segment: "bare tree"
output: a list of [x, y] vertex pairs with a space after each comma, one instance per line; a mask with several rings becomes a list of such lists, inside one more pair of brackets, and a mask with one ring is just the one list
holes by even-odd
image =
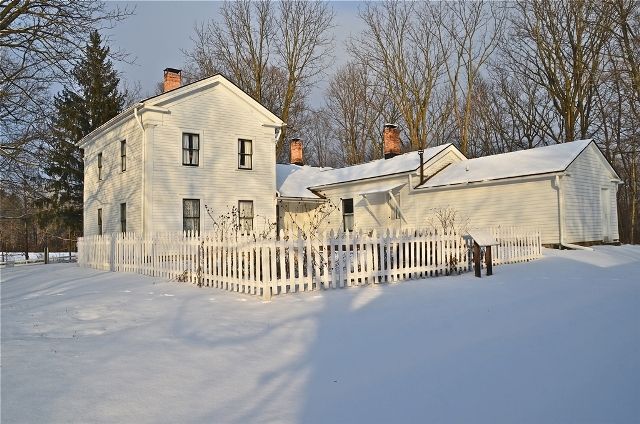
[[[316, 78], [323, 73], [333, 42], [333, 37], [329, 30], [333, 27], [334, 12], [328, 3], [299, 0], [283, 0], [279, 2], [280, 10], [280, 22], [276, 49], [282, 66], [287, 72], [287, 83], [282, 110], [281, 120], [288, 122], [297, 97], [303, 87], [309, 87], [314, 83]], [[286, 127], [279, 141], [277, 147], [282, 145], [283, 140], [288, 136]], [[295, 122], [291, 125], [295, 130]]]
[[265, 78], [271, 53], [270, 44], [275, 37], [275, 14], [273, 4], [268, 1], [258, 1], [241, 0], [232, 2], [224, 2], [220, 9], [220, 21], [197, 24], [194, 28], [194, 35], [190, 38], [194, 44], [192, 49], [184, 52], [195, 68], [190, 70], [190, 78], [200, 78], [220, 72], [230, 77], [242, 88], [259, 102], [265, 102], [262, 92], [265, 84]]
[[637, 1], [621, 0], [611, 0], [606, 3], [612, 8], [611, 38], [606, 48], [602, 77], [595, 94], [594, 116], [597, 123], [597, 136], [604, 153], [616, 169], [624, 183], [618, 188], [618, 217], [620, 228], [620, 234], [622, 242], [637, 243], [640, 239], [640, 227], [638, 218], [640, 206], [640, 195], [638, 191], [640, 168], [640, 71], [637, 67], [640, 63], [640, 12]]
[[287, 128], [282, 132], [276, 147], [278, 157], [284, 158], [287, 138], [295, 134], [299, 128], [310, 88], [324, 69], [330, 57], [329, 51], [333, 40], [330, 30], [333, 24], [334, 13], [328, 3], [287, 0], [276, 3], [266, 0], [254, 2], [247, 0], [225, 1], [220, 10], [220, 19], [196, 26], [192, 37], [193, 47], [183, 52], [193, 66], [188, 70], [189, 78], [200, 78], [221, 72], [234, 81], [241, 88], [279, 116], [287, 123]]
[[[48, 116], [47, 91], [55, 84], [66, 84], [69, 80], [68, 72], [81, 56], [90, 32], [95, 29], [111, 28], [114, 23], [133, 13], [129, 9], [110, 6], [96, 0], [79, 1], [67, 0], [51, 0], [35, 1], [1, 0], [0, 5], [0, 156], [5, 167], [8, 160], [33, 164], [36, 160], [33, 156], [33, 141], [38, 138], [42, 129], [44, 118]], [[117, 56], [123, 57], [120, 51]]]
[[391, 1], [380, 3], [367, 3], [360, 11], [360, 16], [366, 26], [365, 31], [349, 43], [349, 50], [359, 63], [367, 64], [376, 78], [383, 86], [388, 97], [400, 114], [409, 137], [410, 149], [430, 146], [429, 134], [438, 120], [429, 111], [437, 83], [442, 74], [448, 52], [443, 51], [438, 44], [435, 28], [441, 24], [439, 12], [440, 8], [430, 3], [422, 3]]
[[640, 9], [637, 0], [608, 0], [613, 10], [613, 24], [611, 28], [613, 35], [614, 47], [610, 52], [610, 56], [614, 63], [620, 63], [620, 67], [616, 70], [622, 74], [620, 80], [626, 87], [627, 92], [633, 97], [632, 110], [637, 116], [640, 111]]
[[473, 111], [477, 106], [474, 102], [474, 88], [482, 70], [499, 44], [503, 33], [506, 20], [506, 9], [502, 3], [483, 1], [439, 3], [439, 7], [444, 10], [436, 15], [444, 19], [440, 25], [436, 26], [441, 50], [453, 52], [449, 60], [444, 62], [451, 92], [451, 112], [458, 131], [458, 139], [461, 152], [465, 155], [469, 154], [469, 134]]
[[610, 30], [612, 23], [613, 9], [610, 3], [603, 3], [598, 0], [575, 1], [567, 0], [541, 0], [536, 2], [518, 1], [512, 23], [514, 27], [513, 46], [509, 51], [512, 61], [517, 64], [518, 78], [530, 79], [545, 90], [559, 118], [557, 128], [552, 128], [550, 134], [556, 142], [572, 141], [577, 138], [585, 138], [592, 132], [594, 97], [596, 88], [601, 78], [604, 49], [610, 37]]
[[305, 163], [316, 166], [323, 167], [337, 167], [345, 165], [341, 159], [342, 151], [340, 144], [336, 137], [336, 132], [332, 124], [332, 121], [327, 111], [323, 109], [317, 110], [308, 110], [303, 121], [302, 126], [306, 131], [301, 135], [304, 140]]
[[348, 165], [358, 164], [379, 157], [381, 153], [377, 141], [381, 139], [380, 132], [382, 127], [383, 99], [382, 93], [374, 78], [373, 73], [370, 68], [365, 65], [350, 62], [339, 69], [331, 80], [326, 93], [326, 109], [340, 144], [344, 163]]

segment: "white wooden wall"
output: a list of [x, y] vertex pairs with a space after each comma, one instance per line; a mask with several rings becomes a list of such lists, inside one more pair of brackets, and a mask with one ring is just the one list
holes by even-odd
[[[88, 145], [84, 152], [84, 235], [89, 236], [98, 234], [97, 210], [102, 207], [103, 233], [107, 234], [121, 231], [120, 224], [120, 203], [127, 203], [127, 231], [141, 232], [141, 189], [142, 167], [142, 131], [135, 122], [132, 116], [120, 125], [116, 126], [97, 141]], [[121, 140], [126, 140], [127, 146], [126, 172], [121, 172], [120, 145]], [[97, 155], [102, 151], [102, 180], [98, 181]]]
[[[185, 100], [167, 104], [170, 114], [160, 114], [161, 120], [153, 131], [153, 140], [148, 142], [154, 147], [148, 150], [148, 160], [152, 163], [151, 174], [147, 179], [147, 193], [151, 206], [148, 229], [155, 232], [178, 231], [183, 230], [182, 211], [182, 198], [200, 199], [201, 229], [212, 229], [212, 222], [205, 210], [205, 204], [214, 210], [214, 216], [227, 212], [230, 207], [237, 206], [239, 200], [252, 200], [254, 204], [255, 223], [259, 228], [267, 220], [275, 224], [275, 129], [261, 125], [268, 121], [220, 83], [214, 88], [189, 96]], [[182, 165], [182, 132], [192, 132], [200, 135], [200, 166], [192, 167]], [[253, 170], [238, 169], [238, 138], [251, 139], [253, 143]]]
[[[420, 224], [415, 222], [415, 215], [412, 211], [416, 206], [413, 196], [409, 196], [410, 186], [419, 184], [419, 172], [411, 172], [394, 176], [348, 182], [326, 188], [322, 192], [329, 202], [337, 207], [324, 221], [319, 231], [343, 231], [341, 198], [350, 198], [354, 199], [354, 216], [355, 228], [365, 231], [376, 230], [380, 232], [388, 228], [393, 229], [401, 229], [414, 228]], [[305, 227], [314, 214], [318, 214], [319, 208], [316, 204], [305, 204], [301, 201], [283, 203], [284, 229], [296, 229], [298, 225]], [[460, 154], [450, 148], [425, 164], [424, 176], [426, 178], [440, 170], [449, 163], [456, 162], [461, 160]], [[366, 195], [366, 199], [359, 194], [379, 190], [387, 187], [405, 184], [401, 189], [394, 191], [394, 195], [400, 202], [401, 208], [404, 213], [404, 218], [395, 219], [393, 204], [389, 199], [389, 195], [385, 192], [371, 193]], [[413, 174], [411, 180], [408, 174]]]
[[[84, 234], [90, 236], [98, 233], [97, 210], [103, 208], [103, 233], [120, 232], [120, 203], [127, 203], [127, 230], [135, 232], [183, 231], [182, 199], [200, 199], [200, 229], [211, 229], [213, 224], [205, 209], [208, 204], [215, 218], [237, 206], [239, 200], [252, 200], [254, 205], [254, 227], [260, 231], [269, 223], [275, 224], [275, 129], [264, 125], [270, 121], [220, 82], [214, 86], [158, 106], [168, 109], [169, 114], [155, 110], [144, 110], [139, 114], [145, 128], [144, 134], [132, 114], [85, 148]], [[182, 166], [182, 132], [196, 133], [200, 135], [199, 167]], [[253, 140], [252, 170], [238, 170], [238, 138]], [[127, 170], [120, 172], [120, 142], [124, 138], [127, 142]], [[101, 151], [103, 155], [102, 182], [97, 179], [97, 155]]]
[[497, 225], [536, 228], [540, 230], [543, 244], [559, 243], [559, 224], [557, 191], [553, 188], [551, 177], [535, 181], [521, 182], [505, 181], [483, 186], [451, 187], [441, 190], [415, 191], [410, 195], [413, 199], [414, 205], [412, 209], [413, 225], [419, 226], [428, 226], [433, 222], [437, 222], [436, 212], [440, 209], [452, 208], [457, 211], [457, 221], [464, 226], [480, 228], [489, 228]]
[[601, 196], [608, 196], [607, 203], [610, 207], [609, 222], [612, 240], [619, 239], [618, 228], [616, 195], [617, 189], [617, 183], [610, 181], [616, 177], [610, 171], [597, 147], [591, 144], [584, 150], [568, 168], [568, 176], [563, 177], [563, 188], [565, 203], [565, 233], [564, 238], [566, 242], [599, 241], [603, 239], [604, 218], [601, 203]]

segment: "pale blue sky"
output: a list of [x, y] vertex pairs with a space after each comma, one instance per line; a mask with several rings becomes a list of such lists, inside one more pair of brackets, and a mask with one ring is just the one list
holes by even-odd
[[[221, 3], [205, 1], [136, 1], [132, 2], [111, 2], [115, 5], [135, 7], [136, 13], [122, 22], [106, 34], [110, 36], [112, 46], [121, 48], [137, 59], [134, 65], [122, 63], [116, 65], [123, 79], [130, 85], [139, 82], [142, 88], [141, 96], [152, 95], [158, 82], [162, 80], [162, 70], [167, 67], [183, 68], [185, 61], [180, 49], [189, 49], [192, 45], [190, 38], [195, 23], [215, 18]], [[330, 74], [335, 67], [348, 59], [344, 47], [344, 42], [352, 32], [357, 33], [363, 28], [362, 24], [357, 16], [358, 2], [338, 2], [330, 2], [336, 14], [334, 34], [336, 47], [333, 52], [336, 58], [335, 64], [326, 71]], [[327, 81], [323, 81], [313, 92], [311, 102], [313, 106], [319, 106], [322, 102], [322, 94]]]

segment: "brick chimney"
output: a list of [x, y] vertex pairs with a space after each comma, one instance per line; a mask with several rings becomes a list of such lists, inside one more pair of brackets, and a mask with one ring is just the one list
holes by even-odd
[[303, 154], [303, 145], [302, 140], [298, 138], [295, 138], [290, 141], [290, 163], [301, 166], [304, 165]]
[[398, 127], [396, 124], [388, 123], [384, 125], [383, 136], [384, 151], [383, 151], [385, 159], [389, 159], [400, 154], [401, 154], [401, 149], [400, 132]]
[[163, 93], [177, 88], [181, 86], [181, 70], [172, 68], [165, 68], [164, 71], [164, 76]]

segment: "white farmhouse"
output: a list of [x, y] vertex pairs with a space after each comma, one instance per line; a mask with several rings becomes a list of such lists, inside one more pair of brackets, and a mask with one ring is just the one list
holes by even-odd
[[620, 179], [593, 141], [586, 140], [469, 160], [450, 143], [400, 155], [400, 137], [398, 127], [389, 123], [384, 130], [384, 159], [338, 169], [303, 166], [301, 140], [291, 140], [291, 164], [276, 165], [275, 144], [284, 122], [220, 74], [182, 86], [179, 70], [167, 68], [165, 72], [164, 93], [139, 102], [80, 140], [85, 160], [84, 191], [84, 236], [124, 232], [143, 234], [185, 231], [205, 231], [213, 229], [222, 216], [247, 230], [261, 231], [276, 224], [278, 230], [326, 231], [377, 230], [422, 228], [438, 224], [443, 215], [454, 216], [458, 228], [483, 228], [501, 226], [529, 227], [541, 230], [543, 245], [570, 245], [574, 243], [613, 242], [618, 240], [616, 194]]
[[164, 93], [144, 100], [127, 109], [79, 141], [78, 145], [84, 150], [85, 169], [84, 180], [84, 236], [121, 232], [144, 233], [211, 229], [214, 224], [207, 211], [216, 219], [234, 209], [243, 228], [259, 230], [276, 220], [275, 140], [284, 122], [220, 74], [182, 86], [179, 70], [167, 68], [165, 72]]
[[295, 165], [278, 165], [278, 220], [280, 228], [306, 231], [310, 229], [343, 231], [355, 228], [363, 230], [394, 228], [409, 229], [440, 225], [444, 219], [456, 221], [450, 224], [463, 229], [508, 226], [528, 227], [541, 230], [543, 244], [569, 246], [573, 243], [612, 242], [618, 241], [616, 192], [621, 180], [592, 139], [473, 159], [468, 159], [451, 144], [424, 149], [422, 160], [417, 151], [399, 155], [397, 127], [390, 125], [384, 131], [385, 159], [339, 169], [326, 169]]

